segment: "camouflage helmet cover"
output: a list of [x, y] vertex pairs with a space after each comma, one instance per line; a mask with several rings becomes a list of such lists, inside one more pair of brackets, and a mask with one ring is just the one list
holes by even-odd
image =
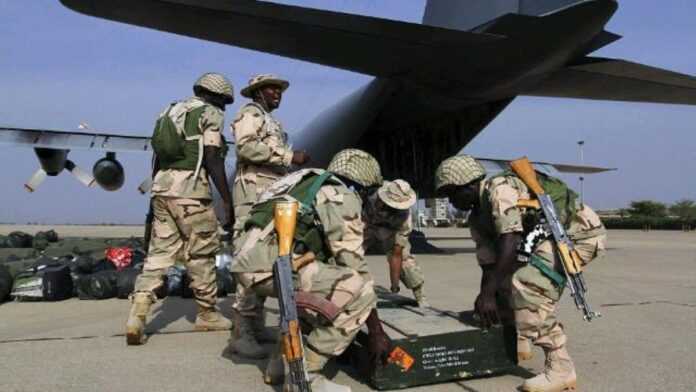
[[209, 72], [211, 73], [206, 73], [199, 77], [194, 84], [194, 92], [198, 86], [199, 87], [203, 88], [213, 93], [224, 96], [226, 103], [232, 103], [234, 100], [234, 88], [230, 81], [224, 76], [222, 74]]
[[436, 191], [447, 185], [463, 186], [486, 177], [486, 170], [481, 164], [472, 157], [468, 155], [458, 155], [447, 159], [440, 164], [435, 173], [435, 185]]
[[281, 90], [284, 91], [289, 87], [289, 81], [281, 78], [273, 74], [260, 74], [255, 76], [250, 79], [247, 86], [240, 91], [241, 95], [248, 98], [252, 98], [254, 91], [262, 87], [270, 85], [275, 85], [281, 87]]
[[379, 164], [375, 158], [370, 154], [364, 151], [356, 149], [344, 149], [335, 155], [329, 164], [327, 170], [331, 172], [345, 177], [365, 187], [377, 186], [382, 184], [383, 180]]
[[416, 203], [416, 194], [408, 182], [399, 179], [392, 182], [386, 181], [379, 189], [377, 193], [381, 201], [390, 207], [399, 210], [405, 210], [410, 208]]

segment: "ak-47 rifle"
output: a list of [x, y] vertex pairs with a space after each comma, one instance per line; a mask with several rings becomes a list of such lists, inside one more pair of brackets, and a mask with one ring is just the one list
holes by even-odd
[[288, 381], [293, 387], [293, 391], [302, 392], [311, 392], [310, 386], [304, 363], [304, 352], [301, 331], [299, 323], [292, 276], [293, 270], [291, 257], [293, 240], [297, 218], [298, 202], [292, 202], [280, 201], [275, 203], [274, 212], [274, 225], [278, 235], [279, 255], [273, 267], [273, 275], [278, 297], [280, 316], [280, 328], [283, 353], [289, 367]]
[[592, 311], [590, 306], [586, 299], [587, 289], [582, 272], [582, 262], [575, 248], [558, 216], [551, 198], [544, 190], [538, 180], [534, 167], [528, 159], [526, 157], [510, 162], [511, 169], [527, 186], [536, 196], [539, 205], [533, 201], [526, 201], [526, 207], [535, 207], [541, 209], [543, 216], [543, 224], [552, 235], [555, 244], [554, 248], [561, 261], [561, 266], [567, 281], [567, 285], [578, 309], [582, 311], [585, 320], [589, 321], [602, 315]]

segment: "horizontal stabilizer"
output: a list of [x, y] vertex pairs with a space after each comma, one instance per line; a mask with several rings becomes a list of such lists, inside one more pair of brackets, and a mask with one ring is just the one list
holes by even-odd
[[463, 52], [476, 50], [480, 46], [502, 38], [496, 35], [466, 32], [385, 19], [273, 3], [265, 1], [229, 0], [60, 0], [64, 5], [79, 12], [98, 17], [173, 33], [264, 52], [376, 76], [395, 76], [426, 65], [452, 51]]
[[524, 95], [602, 100], [640, 102], [696, 105], [696, 77], [618, 59], [598, 58], [587, 57], [580, 63], [565, 68], [555, 72], [535, 86], [523, 92]]
[[[532, 162], [536, 170], [553, 176], [557, 176], [560, 174], [594, 174], [618, 170], [615, 168], [608, 168], [591, 166], [540, 162], [534, 161], [536, 162]], [[476, 157], [476, 160], [480, 162], [486, 169], [489, 174], [495, 174], [506, 170], [510, 170], [509, 163], [512, 160], [489, 158], [482, 158]]]

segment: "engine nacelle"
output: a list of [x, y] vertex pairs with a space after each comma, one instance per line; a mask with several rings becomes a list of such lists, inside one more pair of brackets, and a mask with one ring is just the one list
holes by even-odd
[[95, 163], [93, 167], [93, 175], [97, 183], [104, 189], [108, 191], [115, 191], [121, 188], [125, 181], [125, 173], [123, 167], [120, 162], [116, 160], [116, 155], [112, 152], [107, 152], [106, 156]]
[[35, 152], [38, 158], [41, 168], [45, 171], [48, 176], [56, 176], [65, 169], [69, 150], [64, 150], [44, 148], [34, 148]]

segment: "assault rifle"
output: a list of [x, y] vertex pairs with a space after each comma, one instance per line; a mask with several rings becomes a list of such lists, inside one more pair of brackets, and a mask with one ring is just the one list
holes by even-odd
[[[586, 298], [587, 289], [582, 272], [582, 262], [558, 216], [551, 198], [544, 190], [538, 180], [533, 166], [528, 159], [526, 157], [510, 162], [511, 169], [527, 186], [536, 196], [538, 203], [537, 208], [541, 209], [543, 216], [543, 224], [553, 237], [555, 251], [561, 262], [561, 266], [565, 275], [568, 287], [578, 309], [582, 311], [585, 321], [591, 321], [596, 317], [601, 317], [601, 313], [593, 312]], [[537, 204], [533, 201], [528, 203], [529, 208]]]
[[278, 294], [281, 340], [283, 353], [289, 367], [288, 382], [292, 387], [292, 391], [303, 392], [311, 392], [310, 386], [304, 363], [304, 354], [302, 338], [298, 317], [297, 307], [293, 285], [293, 267], [291, 258], [292, 246], [296, 223], [298, 206], [297, 202], [280, 201], [275, 203], [274, 212], [274, 225], [278, 235], [279, 255], [273, 267], [273, 275], [275, 287]]

